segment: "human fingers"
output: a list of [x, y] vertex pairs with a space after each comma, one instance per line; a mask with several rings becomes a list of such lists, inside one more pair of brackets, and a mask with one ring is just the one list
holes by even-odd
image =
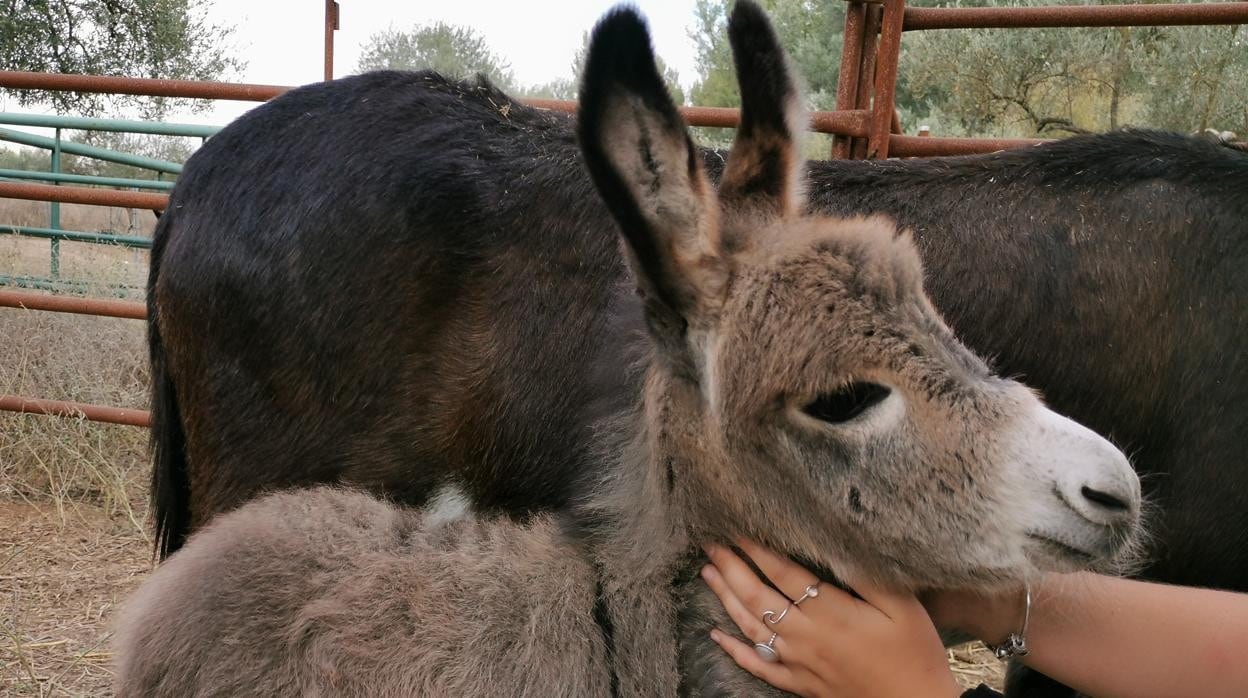
[[777, 623], [781, 614], [794, 612], [790, 599], [769, 586], [759, 579], [747, 563], [726, 547], [715, 545], [707, 547], [706, 551], [716, 569], [722, 576], [727, 586], [746, 609], [760, 619], [770, 612], [772, 624]]
[[[766, 664], [759, 653], [760, 647], [765, 645], [773, 661], [783, 661], [792, 668], [804, 666], [803, 661], [793, 650], [793, 645], [781, 637], [776, 629], [759, 620], [759, 615], [742, 604], [722, 576], [713, 565], [706, 565], [702, 570], [702, 577], [715, 594], [733, 621], [754, 646], [750, 648], [750, 656], [759, 663]], [[793, 625], [785, 628], [793, 629]], [[790, 660], [796, 660], [796, 664]]]
[[765, 626], [760, 615], [746, 607], [714, 565], [705, 565], [701, 571], [701, 576], [717, 597], [732, 620], [746, 637], [753, 638], [757, 642], [764, 642], [773, 631]]
[[[733, 622], [741, 631], [743, 635], [758, 644], [768, 644], [778, 652], [784, 651], [788, 657], [793, 644], [779, 637], [780, 630], [776, 627], [779, 623], [768, 623], [761, 612], [744, 604], [724, 577], [714, 565], [705, 565], [701, 571], [701, 576], [717, 597]], [[811, 630], [798, 614], [784, 616], [784, 633], [806, 636], [810, 634]]]
[[821, 580], [814, 574], [800, 565], [776, 554], [768, 549], [749, 540], [742, 539], [737, 541], [737, 545], [763, 573], [773, 585], [789, 598], [794, 600], [801, 599], [810, 587], [817, 587]]
[[[795, 600], [801, 600], [804, 595], [809, 597], [801, 602], [803, 607], [809, 612], [811, 606], [819, 605], [823, 611], [841, 611], [848, 609], [861, 602], [832, 583], [826, 583], [804, 567], [752, 541], [741, 540], [737, 543], [769, 580], [788, 596]], [[814, 603], [814, 598], [822, 599], [820, 603]], [[815, 591], [808, 595], [807, 591]]]
[[807, 671], [792, 668], [781, 662], [764, 662], [754, 648], [739, 640], [717, 630], [711, 630], [711, 637], [738, 665], [756, 677], [780, 689], [797, 695], [808, 696], [816, 695], [812, 685], [814, 677]]
[[[721, 564], [743, 566], [735, 585], [712, 564], [704, 567], [701, 574], [747, 639], [744, 643], [718, 633], [713, 637], [737, 664], [759, 678], [783, 690], [808, 695], [866, 698], [930, 695], [954, 686], [939, 639], [921, 606], [913, 616], [894, 621], [873, 606], [839, 591], [840, 597], [822, 594], [795, 608], [774, 628], [760, 618], [759, 611], [739, 597], [738, 587], [750, 584], [765, 588], [774, 600], [782, 595], [767, 587], [740, 558], [727, 551], [715, 551], [711, 558]], [[773, 650], [778, 662], [765, 662], [759, 644]], [[786, 675], [772, 667], [777, 663], [789, 670]], [[843, 601], [847, 599], [855, 605], [847, 609]], [[874, 592], [874, 585], [863, 585]]]

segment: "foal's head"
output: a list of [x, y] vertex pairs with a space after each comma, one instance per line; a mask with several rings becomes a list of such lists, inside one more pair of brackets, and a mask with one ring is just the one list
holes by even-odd
[[587, 168], [618, 223], [643, 302], [656, 356], [647, 389], [647, 412], [656, 458], [669, 469], [674, 498], [698, 536], [747, 535], [818, 563], [908, 586], [989, 583], [1047, 569], [1106, 566], [1127, 548], [1139, 524], [1139, 482], [1123, 455], [1098, 435], [1046, 409], [1028, 388], [998, 376], [954, 338], [923, 292], [920, 261], [909, 236], [881, 218], [844, 220], [805, 214], [798, 138], [804, 126], [799, 93], [771, 27], [757, 5], [739, 1], [728, 24], [742, 97], [742, 120], [717, 194], [656, 69], [644, 22], [631, 10], [615, 10], [594, 31], [581, 94], [580, 136]]

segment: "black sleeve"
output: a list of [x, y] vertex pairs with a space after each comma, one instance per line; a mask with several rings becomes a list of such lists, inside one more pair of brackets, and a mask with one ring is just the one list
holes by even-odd
[[961, 698], [1001, 698], [1002, 694], [984, 684], [981, 684], [975, 688], [969, 689], [961, 694]]

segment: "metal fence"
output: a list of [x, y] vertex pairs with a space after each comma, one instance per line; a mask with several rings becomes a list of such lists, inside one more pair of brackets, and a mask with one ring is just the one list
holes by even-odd
[[1248, 2], [1027, 7], [931, 8], [906, 7], [905, 0], [851, 0], [847, 5], [842, 61], [838, 78], [837, 110], [871, 109], [869, 134], [837, 134], [832, 157], [881, 158], [971, 154], [1040, 143], [1040, 139], [987, 139], [919, 137], [896, 134], [894, 100], [903, 31], [979, 28], [1036, 28], [1248, 24]]
[[[23, 114], [0, 113], [0, 126], [30, 126], [54, 129], [54, 137], [50, 138], [0, 127], [0, 140], [50, 151], [50, 170], [40, 171], [0, 168], [0, 181], [85, 185], [166, 191], [172, 189], [174, 183], [163, 178], [180, 174], [181, 164], [67, 141], [63, 137], [63, 130], [102, 131], [206, 138], [218, 132], [220, 127], [121, 120]], [[0, 285], [55, 290], [74, 287], [60, 279], [60, 242], [67, 241], [149, 249], [151, 241], [146, 237], [64, 229], [61, 224], [60, 201], [50, 202], [47, 227], [15, 225], [0, 225], [0, 233], [48, 239], [50, 243], [49, 270], [47, 277], [19, 277], [0, 275]], [[156, 173], [156, 179], [137, 179], [63, 173], [62, 158], [64, 154], [72, 155], [139, 168]]]
[[[907, 8], [904, 0], [848, 0], [836, 111], [812, 113], [811, 130], [834, 135], [833, 158], [915, 157], [980, 153], [1044, 142], [1038, 139], [985, 139], [912, 136], [901, 134], [894, 99], [902, 37], [906, 31], [966, 28], [1017, 28], [1248, 24], [1248, 2], [992, 8]], [[0, 88], [251, 101], [265, 101], [289, 89], [283, 86], [0, 71]], [[100, 189], [78, 186], [81, 182], [63, 175], [54, 180], [71, 186], [0, 181], [0, 197], [163, 210], [168, 200], [165, 194]], [[138, 319], [147, 317], [142, 303], [70, 297], [0, 290], [0, 306]], [[0, 395], [0, 410], [79, 417], [104, 422], [147, 427], [151, 417], [146, 411], [6, 395]], [[685, 107], [681, 112], [693, 126], [736, 127], [740, 118], [736, 109]], [[338, 4], [332, 0], [325, 0], [325, 78], [332, 77], [333, 32], [338, 26]], [[569, 112], [575, 111], [575, 101], [524, 100], [535, 107]]]

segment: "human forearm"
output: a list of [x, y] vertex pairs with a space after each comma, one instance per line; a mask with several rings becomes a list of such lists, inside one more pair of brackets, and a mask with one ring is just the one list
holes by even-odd
[[[1248, 662], [1243, 661], [1243, 648], [1248, 646], [1248, 597], [1234, 593], [1169, 586], [1081, 573], [1049, 575], [1033, 588], [1033, 609], [1026, 639], [1031, 652], [1022, 660], [1028, 665], [1086, 694], [1107, 698], [1118, 696], [1141, 698], [1184, 695], [1219, 696], [1248, 696]], [[997, 642], [1018, 626], [1019, 604], [1018, 595], [1004, 595], [969, 604], [965, 597], [954, 602], [966, 609], [959, 624], [988, 642]]]

